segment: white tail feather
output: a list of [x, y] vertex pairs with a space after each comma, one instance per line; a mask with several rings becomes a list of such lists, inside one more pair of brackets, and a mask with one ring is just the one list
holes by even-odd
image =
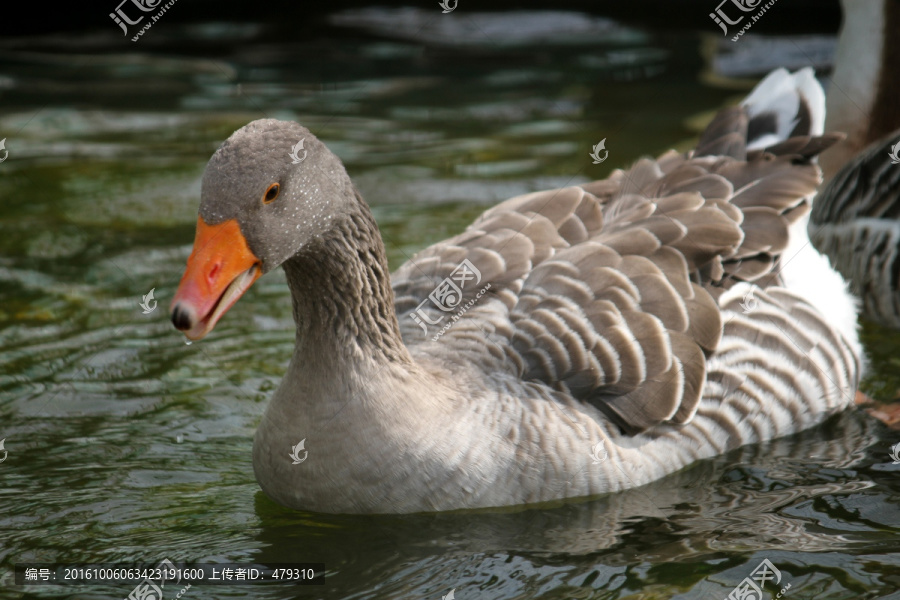
[[[784, 140], [793, 135], [821, 135], [824, 130], [825, 108], [825, 97], [821, 86], [816, 79], [812, 68], [806, 67], [792, 74], [782, 68], [773, 71], [760, 82], [741, 104], [746, 107], [751, 120], [751, 137], [748, 141], [748, 149], [761, 149]], [[805, 126], [799, 131], [794, 130], [802, 120]], [[754, 120], [758, 130], [754, 131]]]

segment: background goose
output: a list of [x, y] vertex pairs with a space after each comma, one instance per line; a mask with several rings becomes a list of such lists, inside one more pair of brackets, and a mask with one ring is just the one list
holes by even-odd
[[900, 269], [900, 166], [894, 163], [890, 155], [900, 136], [900, 48], [891, 37], [900, 31], [900, 3], [893, 0], [854, 0], [842, 2], [844, 14], [834, 72], [827, 99], [826, 128], [848, 132], [848, 137], [823, 153], [821, 161], [827, 184], [814, 203], [809, 234], [812, 242], [850, 282], [852, 291], [861, 298], [864, 316], [888, 326], [900, 329], [900, 286], [897, 281]]
[[872, 145], [846, 165], [816, 198], [811, 216], [810, 239], [818, 250], [829, 256], [835, 269], [842, 273], [850, 283], [852, 292], [861, 297], [865, 315], [873, 320], [900, 329], [900, 195], [900, 129]]
[[[602, 181], [513, 198], [487, 211], [461, 234], [425, 249], [389, 277], [383, 243], [372, 215], [338, 159], [306, 129], [294, 123], [259, 119], [238, 130], [215, 152], [205, 172], [194, 249], [172, 304], [172, 322], [191, 339], [201, 339], [261, 274], [283, 265], [290, 286], [297, 329], [295, 350], [283, 382], [273, 396], [254, 439], [253, 461], [256, 478], [267, 495], [289, 507], [327, 512], [413, 512], [523, 504], [623, 490], [655, 480], [690, 463], [745, 444], [786, 435], [814, 425], [851, 404], [860, 370], [852, 300], [825, 261], [786, 253], [791, 244], [803, 246], [808, 199], [821, 178], [813, 157], [837, 138], [821, 135], [825, 99], [810, 69], [791, 75], [780, 69], [765, 79], [741, 106], [722, 111], [702, 135], [696, 151], [642, 160]], [[288, 153], [303, 138], [307, 159], [293, 165]], [[288, 455], [303, 438], [306, 452], [300, 465]], [[817, 278], [818, 289], [803, 288], [800, 274]]]
[[830, 181], [837, 172], [871, 144], [900, 127], [900, 48], [895, 37], [900, 30], [900, 4], [895, 0], [842, 0], [843, 21], [839, 35], [837, 52], [827, 96], [826, 131], [842, 131], [848, 136], [823, 153], [820, 160], [826, 182]]

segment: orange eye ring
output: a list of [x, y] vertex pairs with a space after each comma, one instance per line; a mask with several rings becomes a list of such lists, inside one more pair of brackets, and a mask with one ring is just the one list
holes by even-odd
[[277, 183], [272, 183], [267, 189], [262, 200], [263, 203], [266, 204], [270, 203], [275, 200], [278, 196], [280, 191], [280, 185]]

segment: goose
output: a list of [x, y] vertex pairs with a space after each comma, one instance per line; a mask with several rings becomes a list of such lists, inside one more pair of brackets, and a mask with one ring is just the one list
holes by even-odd
[[841, 0], [843, 19], [827, 95], [825, 130], [844, 132], [847, 137], [823, 153], [820, 160], [826, 182], [830, 181], [839, 170], [870, 145], [900, 127], [900, 49], [893, 38], [900, 29], [900, 5], [894, 0]]
[[829, 257], [835, 269], [844, 275], [850, 284], [850, 290], [861, 299], [863, 314], [872, 321], [900, 330], [900, 190], [900, 128], [872, 145], [844, 166], [814, 201], [809, 226], [810, 239], [818, 250]]
[[900, 261], [900, 168], [892, 159], [900, 133], [900, 50], [890, 37], [900, 29], [900, 4], [893, 0], [842, 0], [844, 15], [834, 70], [826, 101], [826, 128], [846, 132], [848, 137], [823, 153], [821, 162], [827, 184], [814, 202], [808, 234], [816, 249], [827, 256], [836, 269], [850, 282], [850, 289], [862, 301], [862, 313], [867, 319], [900, 330], [900, 287], [897, 283]]
[[[762, 81], [742, 104], [719, 112], [692, 151], [642, 159], [600, 181], [515, 197], [490, 208], [460, 234], [427, 247], [390, 274], [378, 225], [339, 159], [307, 129], [292, 121], [256, 119], [232, 134], [213, 155], [204, 171], [194, 245], [170, 308], [172, 323], [191, 340], [201, 340], [262, 274], [282, 266], [291, 295], [297, 340], [284, 378], [267, 405], [253, 441], [252, 464], [260, 488], [275, 502], [293, 509], [327, 513], [408, 513], [534, 505], [637, 488], [707, 457], [811, 427], [851, 405], [861, 370], [854, 301], [825, 259], [787, 252], [807, 245], [805, 218], [821, 174], [814, 157], [840, 136], [823, 133], [824, 95], [810, 68], [791, 73], [778, 69]], [[307, 157], [298, 163], [289, 156], [301, 138]], [[815, 288], [804, 287], [807, 275], [817, 277]]]

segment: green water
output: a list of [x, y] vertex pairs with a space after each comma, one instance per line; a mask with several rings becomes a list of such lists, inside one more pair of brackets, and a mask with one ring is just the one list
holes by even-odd
[[[722, 599], [766, 557], [780, 570], [788, 599], [900, 598], [900, 467], [892, 465], [887, 451], [900, 435], [856, 410], [811, 431], [705, 461], [655, 484], [610, 497], [537, 509], [391, 517], [326, 516], [285, 510], [263, 496], [254, 479], [250, 459], [253, 432], [289, 358], [293, 340], [289, 298], [280, 270], [261, 279], [203, 342], [187, 346], [165, 314], [191, 248], [202, 170], [212, 151], [235, 129], [261, 116], [299, 120], [337, 153], [375, 211], [394, 268], [422, 247], [459, 231], [486, 207], [515, 194], [604, 177], [615, 167], [690, 141], [687, 119], [720, 106], [735, 94], [700, 84], [698, 41], [683, 34], [621, 36], [559, 44], [429, 46], [323, 25], [297, 39], [269, 35], [255, 25], [186, 27], [159, 22], [139, 43], [121, 42], [116, 33], [0, 42], [0, 132], [10, 156], [0, 167], [0, 434], [9, 456], [0, 466], [0, 577], [19, 562], [322, 562], [328, 568], [325, 587], [193, 587], [183, 598], [436, 599], [454, 590], [457, 599]], [[897, 395], [899, 335], [870, 327], [866, 337], [874, 356], [866, 390], [884, 401]], [[132, 587], [15, 587], [0, 583], [0, 598], [124, 599]], [[610, 159], [594, 166], [587, 153], [605, 137]], [[145, 315], [138, 302], [153, 288], [159, 306]]]

